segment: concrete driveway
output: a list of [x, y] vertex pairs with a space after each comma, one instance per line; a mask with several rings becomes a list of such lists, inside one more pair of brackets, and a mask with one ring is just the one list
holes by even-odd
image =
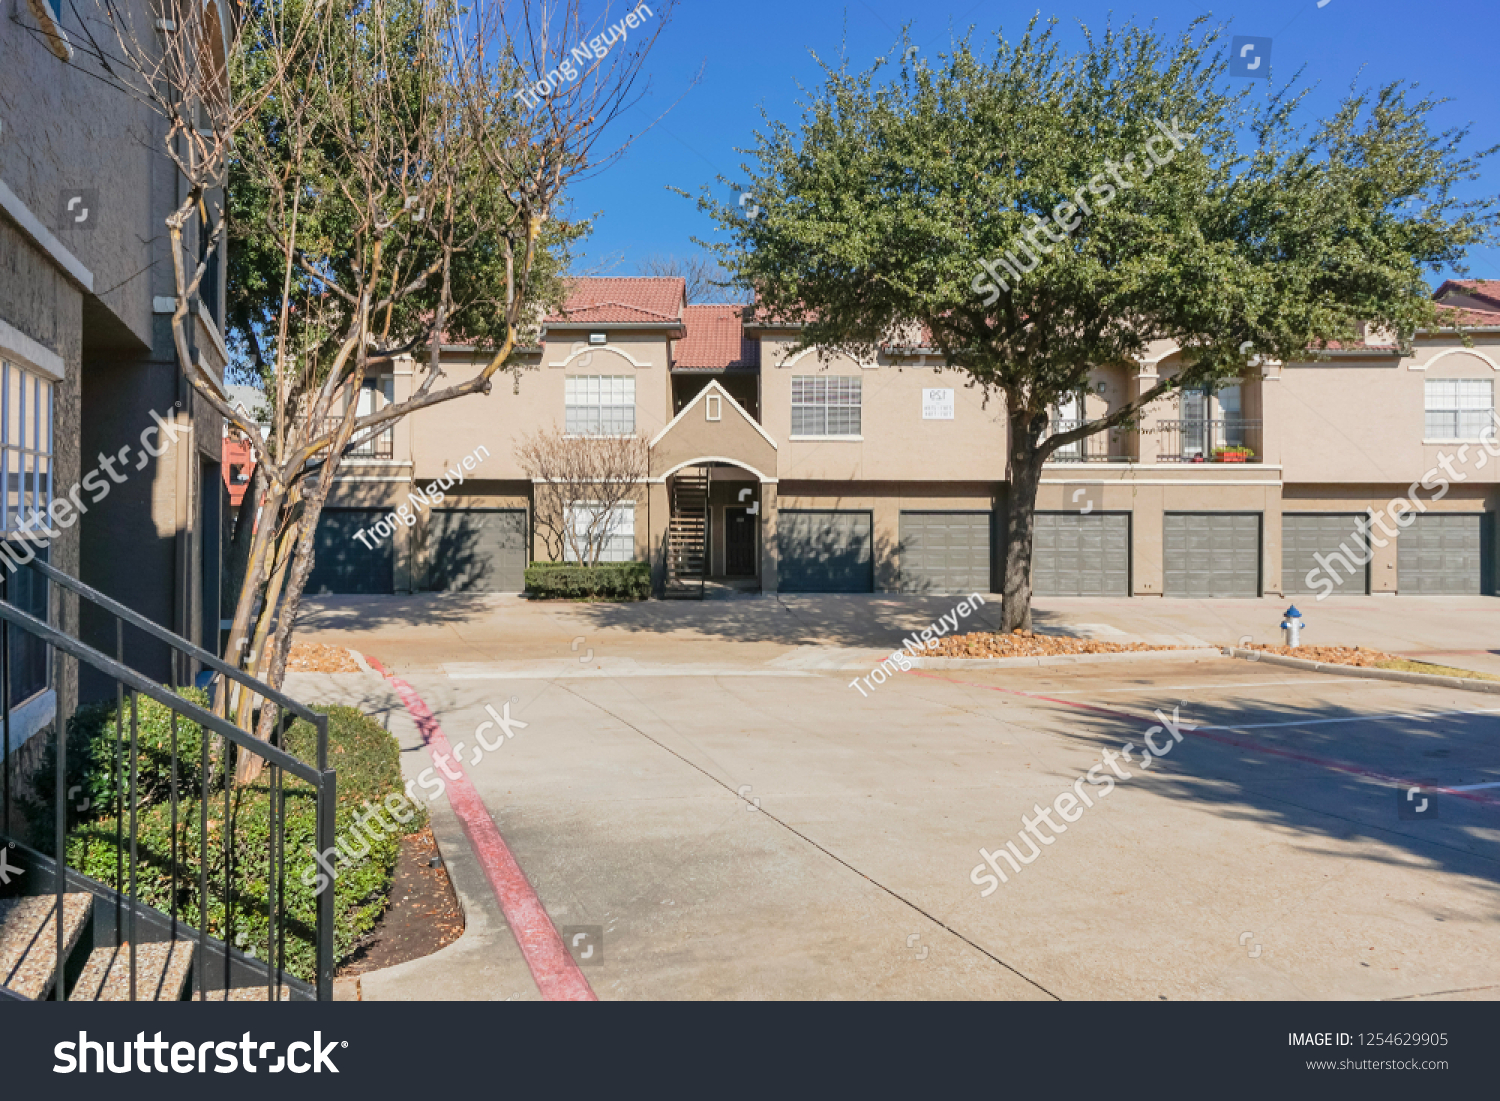
[[[599, 998], [1493, 998], [1500, 990], [1500, 786], [1429, 798], [1419, 817], [1406, 787], [1500, 785], [1500, 709], [1492, 696], [1274, 669], [1224, 658], [1017, 670], [916, 672], [899, 675], [863, 698], [840, 666], [889, 644], [931, 609], [906, 597], [804, 606], [786, 599], [725, 604], [731, 624], [716, 627], [712, 607], [527, 606], [513, 617], [537, 630], [533, 640], [456, 618], [397, 628], [416, 606], [374, 618], [324, 606], [319, 641], [343, 641], [396, 666], [457, 744], [506, 702], [527, 727], [466, 772], [557, 928], [602, 931], [601, 951], [581, 968]], [[366, 980], [365, 997], [535, 998], [538, 992], [452, 811], [439, 800], [433, 818], [470, 917], [470, 934], [441, 954]], [[433, 766], [429, 750], [382, 678], [302, 675], [289, 684], [304, 700], [346, 698], [385, 716], [404, 744], [408, 776]], [[1085, 779], [1105, 750], [1140, 749], [1157, 708], [1189, 728], [1145, 772], [1130, 762], [1107, 795]], [[1076, 817], [1045, 844], [1025, 843], [1022, 823], [1069, 791], [1094, 792], [1093, 806], [1061, 805]], [[1009, 841], [1039, 854], [983, 897], [985, 862]], [[1074, 610], [1052, 601], [1041, 613], [1136, 634], [1135, 622], [1099, 603]], [[1481, 634], [1442, 621], [1406, 636], [1414, 644], [1478, 650]], [[1232, 632], [1270, 602], [1223, 602], [1215, 613]], [[1187, 608], [1153, 625], [1175, 635], [1200, 629]], [[1455, 616], [1476, 616], [1494, 603], [1458, 601]], [[1370, 600], [1369, 623], [1398, 601]], [[719, 636], [751, 626], [746, 643]], [[805, 643], [806, 619], [824, 633]]]

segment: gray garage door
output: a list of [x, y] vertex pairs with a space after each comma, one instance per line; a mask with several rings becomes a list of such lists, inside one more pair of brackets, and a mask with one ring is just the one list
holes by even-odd
[[1490, 517], [1486, 514], [1427, 514], [1415, 516], [1410, 526], [1398, 534], [1398, 590], [1404, 594], [1479, 594], [1491, 590], [1488, 568]]
[[990, 591], [992, 514], [988, 512], [903, 512], [900, 516], [900, 566], [902, 591], [910, 592], [965, 593]]
[[1190, 597], [1257, 597], [1260, 593], [1261, 516], [1257, 513], [1167, 513], [1164, 519], [1164, 591], [1167, 596]]
[[521, 592], [524, 588], [524, 574], [527, 563], [527, 511], [522, 509], [435, 509], [429, 515], [426, 548], [429, 590], [436, 591]]
[[778, 517], [778, 537], [780, 589], [789, 592], [869, 592], [873, 590], [872, 519], [870, 512], [805, 510], [780, 510]]
[[[369, 529], [387, 513], [383, 510], [351, 509], [326, 509], [320, 516], [316, 539], [315, 560], [306, 588], [308, 594], [388, 594], [394, 592], [394, 570], [393, 535], [382, 539]], [[364, 539], [355, 537], [363, 529]]]
[[1130, 596], [1130, 519], [1128, 514], [1038, 512], [1036, 516], [1036, 533], [1033, 556], [1033, 587], [1037, 596]]
[[1282, 591], [1287, 594], [1318, 593], [1364, 594], [1368, 591], [1367, 578], [1366, 519], [1365, 515], [1344, 513], [1292, 514], [1284, 513], [1282, 519]]

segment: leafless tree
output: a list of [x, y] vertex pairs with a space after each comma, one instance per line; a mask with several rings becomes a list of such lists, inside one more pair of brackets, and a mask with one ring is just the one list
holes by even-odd
[[705, 256], [691, 256], [682, 259], [674, 255], [655, 254], [637, 263], [638, 273], [643, 276], [666, 277], [682, 277], [685, 281], [687, 304], [732, 303], [746, 303], [749, 299], [743, 289], [731, 285], [729, 274], [715, 261]]
[[514, 450], [522, 470], [534, 480], [534, 522], [553, 558], [595, 566], [615, 530], [619, 506], [633, 500], [648, 471], [648, 441], [642, 436], [569, 436], [555, 427], [522, 437]]
[[[303, 589], [312, 568], [318, 520], [345, 455], [417, 409], [489, 391], [498, 371], [517, 368], [512, 353], [536, 340], [540, 320], [561, 292], [560, 263], [578, 230], [558, 215], [569, 186], [618, 158], [633, 138], [605, 139], [636, 100], [643, 62], [669, 19], [675, 0], [585, 18], [581, 0], [248, 0], [223, 35], [215, 1], [165, 0], [160, 19], [142, 24], [114, 0], [95, 0], [114, 41], [96, 46], [117, 80], [168, 120], [166, 150], [182, 176], [181, 201], [167, 220], [174, 284], [173, 336], [180, 367], [198, 395], [237, 428], [256, 436], [258, 426], [223, 400], [192, 348], [196, 308], [208, 266], [225, 241], [224, 187], [232, 169], [250, 204], [255, 241], [270, 258], [270, 305], [245, 334], [265, 384], [272, 425], [258, 473], [266, 488], [230, 630], [230, 651], [248, 672], [280, 686]], [[382, 408], [362, 407], [357, 397], [370, 380], [409, 358], [421, 377], [410, 397]], [[485, 349], [487, 359], [455, 381], [444, 370], [443, 347], [460, 338]], [[241, 727], [251, 729], [254, 701], [243, 694], [231, 706]], [[267, 738], [272, 717], [268, 708], [256, 733]]]

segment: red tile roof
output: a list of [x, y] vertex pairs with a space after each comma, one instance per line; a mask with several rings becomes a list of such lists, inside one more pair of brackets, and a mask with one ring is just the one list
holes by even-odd
[[1465, 327], [1500, 327], [1500, 280], [1450, 280], [1444, 282], [1434, 294], [1440, 318], [1447, 325], [1461, 325]]
[[660, 322], [670, 324], [680, 320], [685, 296], [685, 280], [679, 277], [621, 277], [617, 278], [580, 278], [572, 283], [568, 299], [561, 312], [547, 317], [549, 323], [607, 324]]
[[682, 312], [688, 334], [675, 345], [672, 365], [674, 369], [711, 370], [758, 367], [759, 363], [759, 341], [748, 337], [744, 330], [744, 314], [747, 307], [740, 305], [714, 304], [686, 306]]

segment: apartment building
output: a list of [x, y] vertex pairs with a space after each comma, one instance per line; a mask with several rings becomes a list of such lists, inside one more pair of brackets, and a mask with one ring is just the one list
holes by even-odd
[[[0, 0], [5, 9], [0, 44], [0, 370], [3, 374], [5, 503], [0, 512], [0, 535], [13, 547], [21, 529], [46, 523], [58, 533], [40, 553], [50, 563], [188, 639], [217, 639], [221, 420], [184, 384], [170, 330], [172, 270], [163, 219], [181, 200], [181, 182], [163, 147], [164, 121], [114, 82], [87, 50], [78, 12], [53, 0]], [[18, 661], [26, 675], [12, 678], [11, 742], [17, 746], [49, 720], [72, 687], [58, 683], [39, 641], [15, 631], [12, 646], [37, 652]], [[13, 590], [9, 597], [112, 655], [116, 646], [115, 623], [54, 596]], [[219, 330], [223, 281], [214, 269], [188, 335], [192, 352], [218, 381], [228, 358]], [[172, 676], [167, 646], [130, 633], [128, 663], [164, 683]], [[160, 14], [147, 0], [128, 0], [116, 8], [152, 38]], [[219, 7], [211, 0], [201, 8], [206, 25], [228, 32]], [[23, 569], [9, 577], [22, 590], [33, 584], [34, 571]], [[96, 39], [113, 33], [95, 26]], [[91, 696], [87, 673], [81, 695]]]
[[[496, 375], [493, 393], [422, 411], [358, 448], [332, 498], [321, 534], [313, 592], [519, 591], [526, 561], [549, 557], [534, 517], [535, 494], [514, 453], [519, 435], [552, 424], [576, 433], [640, 433], [649, 440], [649, 476], [619, 508], [607, 557], [650, 560], [659, 593], [696, 595], [705, 576], [766, 592], [965, 592], [998, 588], [1007, 490], [1004, 408], [964, 382], [918, 334], [867, 362], [795, 348], [796, 330], [752, 317], [741, 306], [686, 306], [681, 280], [649, 278], [582, 279], [518, 371]], [[1260, 365], [1240, 385], [1176, 392], [1150, 406], [1134, 429], [1101, 433], [1052, 456], [1040, 486], [1033, 581], [1040, 596], [1252, 597], [1264, 594], [1496, 593], [1495, 513], [1500, 506], [1500, 448], [1493, 439], [1495, 380], [1500, 367], [1500, 282], [1446, 282], [1437, 293], [1441, 313], [1471, 330], [1472, 347], [1448, 330], [1420, 334], [1407, 354], [1377, 331], [1319, 361]], [[1098, 366], [1084, 389], [1053, 411], [1057, 431], [1115, 409], [1181, 369], [1180, 351], [1163, 344], [1134, 362]], [[415, 376], [407, 363], [369, 385], [361, 400], [371, 409], [411, 393]], [[477, 369], [477, 359], [454, 347], [450, 376]], [[373, 529], [417, 492], [411, 518]], [[443, 499], [429, 508], [421, 499], [446, 471]]]

